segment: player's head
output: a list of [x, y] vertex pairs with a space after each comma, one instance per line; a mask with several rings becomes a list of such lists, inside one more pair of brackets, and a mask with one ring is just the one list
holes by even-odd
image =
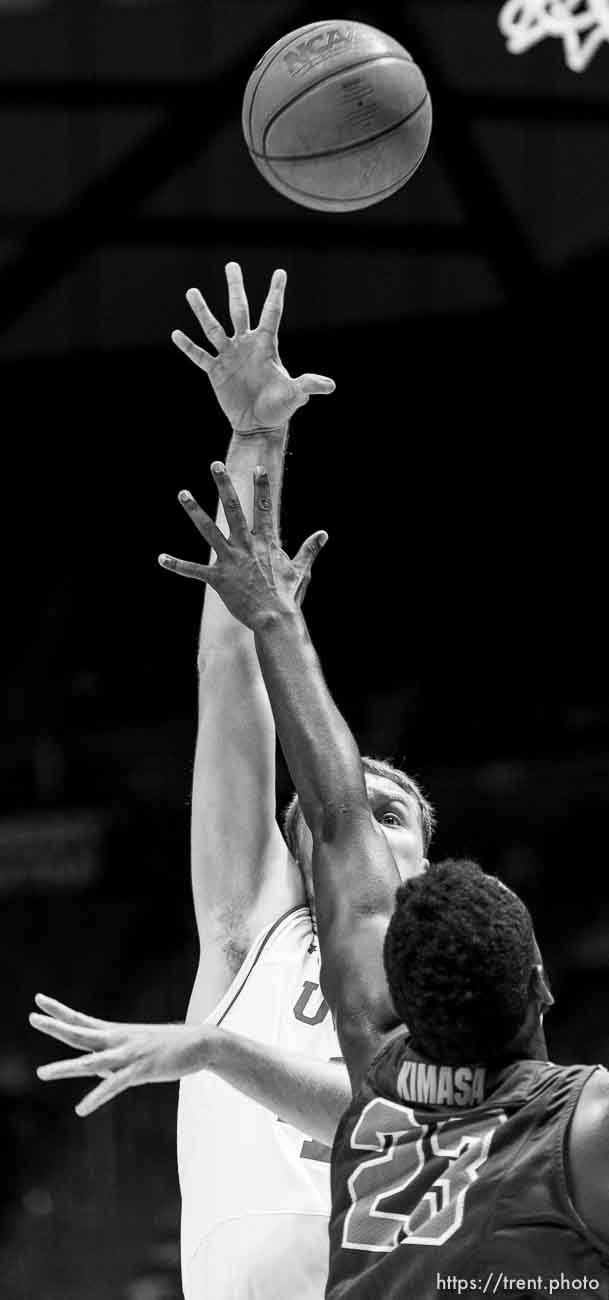
[[397, 1014], [410, 1031], [414, 1046], [425, 1056], [450, 1065], [490, 1061], [527, 1046], [539, 1030], [544, 1013], [552, 1003], [529, 911], [520, 898], [495, 877], [485, 873], [474, 861], [449, 860], [431, 865], [424, 874], [406, 881], [397, 891], [395, 908], [385, 940], [384, 955], [387, 979]]
[[[370, 806], [374, 816], [385, 834], [395, 859], [400, 879], [405, 880], [423, 871], [427, 865], [427, 854], [435, 825], [434, 810], [416, 781], [389, 762], [363, 757], [362, 762]], [[284, 833], [287, 844], [302, 873], [308, 898], [312, 898], [312, 836], [302, 814], [298, 798], [294, 796], [286, 811], [284, 821]]]

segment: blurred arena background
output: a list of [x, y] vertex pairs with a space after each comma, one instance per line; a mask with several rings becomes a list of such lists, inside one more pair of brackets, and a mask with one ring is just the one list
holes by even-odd
[[[159, 550], [194, 556], [197, 547], [174, 497], [186, 485], [210, 507], [209, 462], [223, 453], [227, 436], [204, 377], [171, 347], [171, 328], [195, 329], [183, 293], [194, 283], [225, 318], [224, 261], [239, 259], [255, 312], [276, 264], [290, 273], [281, 355], [289, 369], [328, 372], [338, 381], [335, 397], [310, 404], [294, 422], [284, 498], [288, 546], [322, 525], [332, 536], [308, 596], [309, 618], [329, 681], [365, 752], [392, 757], [418, 774], [439, 808], [437, 854], [472, 853], [520, 891], [533, 911], [558, 1000], [547, 1027], [554, 1060], [607, 1061], [609, 722], [607, 679], [606, 301], [609, 277], [609, 47], [603, 46], [581, 75], [566, 68], [560, 42], [547, 39], [518, 57], [507, 53], [491, 0], [417, 0], [353, 4], [338, 14], [383, 27], [410, 49], [426, 74], [436, 113], [429, 154], [411, 184], [389, 201], [362, 213], [328, 216], [295, 207], [269, 189], [248, 159], [240, 131], [240, 100], [250, 70], [267, 45], [292, 28], [327, 15], [306, 0], [0, 0], [0, 287], [4, 553], [0, 856], [4, 1029], [0, 1060], [2, 1147], [0, 1294], [8, 1300], [176, 1300], [179, 1294], [173, 1086], [132, 1092], [84, 1122], [72, 1113], [82, 1088], [38, 1083], [35, 1066], [60, 1054], [26, 1025], [34, 992], [41, 989], [94, 1014], [120, 1019], [181, 1019], [195, 964], [187, 859], [190, 767], [195, 733], [195, 653], [202, 588], [172, 579], [155, 565]], [[285, 802], [290, 786], [281, 767], [278, 796]]]

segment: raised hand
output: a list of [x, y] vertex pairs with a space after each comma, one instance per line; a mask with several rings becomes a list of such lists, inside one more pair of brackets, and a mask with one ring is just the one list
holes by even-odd
[[205, 1048], [206, 1036], [212, 1041], [213, 1027], [166, 1024], [155, 1025], [112, 1022], [91, 1017], [42, 994], [37, 994], [35, 1000], [42, 1013], [34, 1012], [28, 1017], [33, 1028], [78, 1050], [84, 1055], [43, 1065], [36, 1071], [42, 1081], [93, 1076], [101, 1076], [104, 1081], [83, 1097], [75, 1109], [79, 1117], [87, 1116], [130, 1087], [148, 1083], [171, 1082], [205, 1067]]
[[219, 403], [235, 431], [243, 434], [283, 427], [298, 408], [306, 403], [312, 394], [328, 394], [334, 391], [335, 383], [328, 377], [307, 373], [292, 379], [280, 360], [278, 349], [278, 331], [282, 313], [287, 276], [283, 269], [274, 271], [258, 325], [250, 330], [249, 307], [240, 266], [234, 261], [226, 265], [230, 315], [235, 335], [229, 337], [196, 288], [189, 289], [186, 297], [207, 339], [216, 350], [217, 356], [197, 345], [180, 330], [172, 331], [172, 340], [193, 362], [206, 372]]
[[290, 559], [280, 546], [273, 511], [267, 471], [258, 468], [254, 476], [254, 527], [250, 532], [237, 494], [224, 466], [216, 461], [211, 467], [230, 531], [227, 538], [187, 491], [180, 492], [178, 498], [199, 532], [217, 554], [216, 563], [204, 565], [178, 559], [164, 553], [159, 556], [161, 566], [184, 576], [207, 582], [219, 595], [235, 618], [254, 630], [270, 615], [294, 611], [299, 607], [310, 578], [312, 564], [328, 537], [322, 530], [312, 535], [303, 543], [294, 559]]

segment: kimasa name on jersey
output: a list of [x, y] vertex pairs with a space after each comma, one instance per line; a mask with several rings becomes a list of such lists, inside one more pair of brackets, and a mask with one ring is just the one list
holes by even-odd
[[484, 1100], [486, 1072], [484, 1066], [463, 1066], [455, 1067], [405, 1060], [400, 1068], [397, 1081], [397, 1090], [400, 1097], [407, 1101], [420, 1105], [424, 1104], [469, 1107], [479, 1104]]

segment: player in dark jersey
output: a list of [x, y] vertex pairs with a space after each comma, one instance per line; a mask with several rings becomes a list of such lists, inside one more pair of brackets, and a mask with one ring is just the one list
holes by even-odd
[[433, 1300], [444, 1290], [532, 1296], [572, 1291], [591, 1297], [609, 1295], [609, 1079], [599, 1066], [559, 1066], [548, 1061], [542, 1018], [552, 1001], [528, 910], [514, 893], [469, 861], [446, 861], [400, 887], [385, 943], [385, 968], [395, 1009], [411, 1033], [400, 1032], [377, 1054], [338, 1129], [333, 1154], [329, 1300], [403, 1300], [404, 1295]]
[[551, 1000], [529, 914], [517, 896], [471, 863], [443, 863], [399, 888], [394, 857], [369, 808], [359, 751], [328, 690], [295, 597], [302, 554], [318, 551], [323, 535], [308, 539], [294, 563], [281, 550], [273, 517], [267, 474], [256, 470], [252, 533], [222, 464], [212, 466], [230, 528], [227, 540], [200, 508], [191, 517], [218, 557], [213, 567], [160, 557], [165, 567], [212, 584], [236, 618], [254, 630], [257, 652], [283, 749], [313, 841], [313, 870], [322, 961], [322, 989], [333, 1010], [355, 1097], [334, 1140], [329, 1300], [433, 1300], [443, 1292], [536, 1295], [568, 1290], [609, 1300], [609, 1075], [599, 1067], [559, 1067], [548, 1062], [541, 1020]]

